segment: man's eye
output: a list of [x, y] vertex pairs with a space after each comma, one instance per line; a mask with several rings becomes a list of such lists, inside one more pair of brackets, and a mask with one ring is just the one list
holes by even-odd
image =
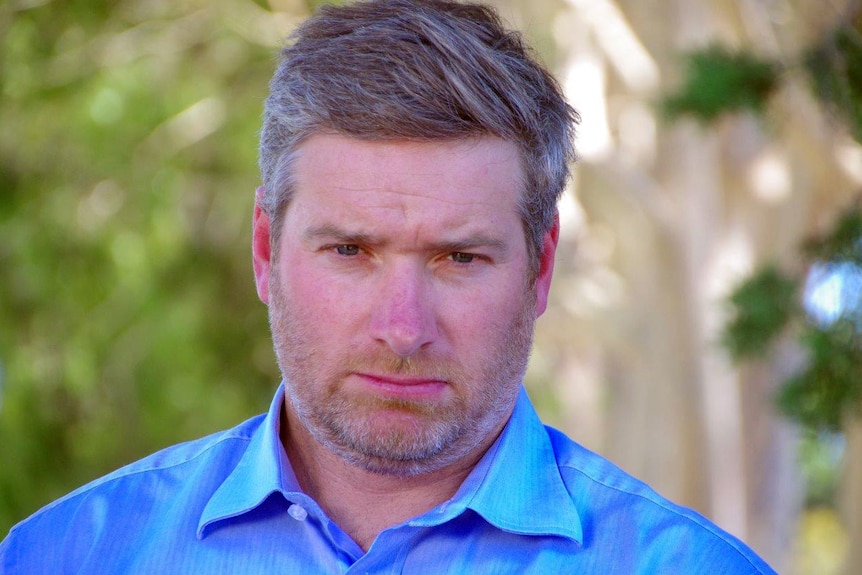
[[336, 252], [340, 255], [345, 256], [353, 256], [358, 255], [360, 250], [357, 245], [349, 244], [343, 244], [335, 247]]
[[471, 263], [476, 256], [473, 254], [461, 252], [453, 252], [450, 256], [453, 262], [458, 263]]

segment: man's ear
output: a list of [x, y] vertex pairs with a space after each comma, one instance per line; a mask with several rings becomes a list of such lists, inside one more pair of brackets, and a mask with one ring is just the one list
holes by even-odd
[[546, 310], [554, 267], [555, 254], [558, 243], [560, 230], [559, 215], [555, 214], [553, 225], [549, 231], [543, 236], [542, 250], [539, 256], [539, 268], [536, 280], [536, 317], [538, 318]]
[[266, 189], [258, 187], [256, 191], [253, 224], [252, 248], [253, 254], [253, 266], [257, 291], [259, 297], [263, 303], [269, 305], [269, 290], [268, 285], [270, 272], [272, 264], [271, 259], [270, 229], [271, 223], [269, 217], [261, 207], [261, 202]]

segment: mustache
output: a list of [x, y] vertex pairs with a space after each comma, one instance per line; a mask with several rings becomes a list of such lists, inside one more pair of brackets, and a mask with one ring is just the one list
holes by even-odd
[[435, 359], [424, 355], [418, 355], [403, 357], [382, 351], [371, 354], [359, 355], [352, 355], [340, 366], [341, 370], [350, 373], [362, 373], [380, 375], [389, 375], [446, 381], [451, 381], [458, 378], [460, 371], [451, 358], [446, 360]]

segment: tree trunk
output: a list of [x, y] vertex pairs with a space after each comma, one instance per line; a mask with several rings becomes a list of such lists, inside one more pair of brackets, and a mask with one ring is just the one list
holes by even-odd
[[844, 474], [842, 480], [842, 490], [840, 498], [843, 519], [848, 536], [848, 554], [846, 558], [843, 571], [844, 575], [857, 575], [862, 573], [862, 419], [857, 417], [849, 422], [846, 427], [846, 448], [844, 462]]

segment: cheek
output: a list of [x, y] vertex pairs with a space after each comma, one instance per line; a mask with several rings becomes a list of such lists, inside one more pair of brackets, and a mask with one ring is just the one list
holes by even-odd
[[285, 303], [291, 308], [290, 313], [308, 325], [322, 331], [334, 331], [338, 325], [353, 321], [358, 314], [361, 307], [355, 287], [321, 272], [312, 266], [305, 266], [300, 262], [286, 262], [287, 267], [281, 272], [279, 277], [285, 296]]
[[521, 282], [510, 282], [495, 290], [477, 290], [473, 292], [461, 292], [440, 300], [440, 322], [448, 327], [447, 331], [455, 342], [467, 349], [476, 349], [486, 342], [510, 336], [513, 323], [521, 314], [525, 306], [531, 305], [528, 300], [530, 296]]

